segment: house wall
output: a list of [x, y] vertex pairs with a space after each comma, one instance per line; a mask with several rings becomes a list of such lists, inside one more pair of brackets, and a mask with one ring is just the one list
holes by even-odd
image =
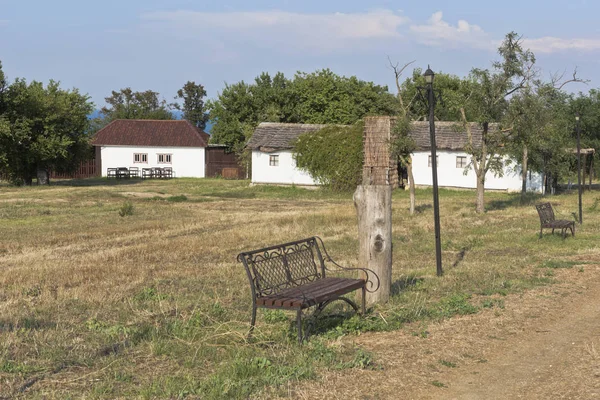
[[[102, 176], [107, 176], [107, 168], [126, 167], [139, 167], [140, 169], [154, 167], [172, 167], [176, 177], [192, 177], [201, 178], [205, 177], [205, 148], [187, 147], [150, 147], [128, 146], [100, 146]], [[146, 153], [148, 156], [148, 163], [134, 163], [134, 153]], [[168, 164], [158, 163], [158, 154], [172, 154], [172, 163]]]
[[[296, 168], [296, 164], [291, 151], [281, 151], [269, 153], [254, 150], [252, 153], [252, 183], [282, 184], [309, 185], [315, 185], [317, 184], [309, 174]], [[269, 160], [271, 155], [279, 155], [279, 166], [270, 166]]]
[[[464, 152], [438, 150], [438, 181], [440, 186], [445, 187], [468, 188], [476, 189], [476, 174], [472, 167], [468, 169], [465, 176], [465, 168], [456, 168], [456, 156], [467, 156], [467, 163], [471, 161], [471, 156]], [[491, 172], [486, 173], [485, 189], [497, 190], [520, 191], [522, 186], [521, 175], [521, 167], [514, 162], [511, 162], [509, 158], [504, 158], [504, 173], [502, 177], [496, 176]], [[413, 173], [416, 186], [432, 186], [432, 173], [431, 169], [428, 165], [430, 152], [415, 152], [413, 155]], [[528, 176], [527, 185], [527, 190], [541, 193], [542, 189], [542, 176], [538, 173], [533, 173]]]

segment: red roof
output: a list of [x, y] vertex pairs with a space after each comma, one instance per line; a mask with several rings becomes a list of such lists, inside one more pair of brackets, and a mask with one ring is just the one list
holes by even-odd
[[112, 122], [97, 132], [92, 140], [92, 145], [129, 146], [181, 147], [207, 147], [210, 136], [206, 133], [194, 126], [186, 120], [137, 120], [119, 119]]

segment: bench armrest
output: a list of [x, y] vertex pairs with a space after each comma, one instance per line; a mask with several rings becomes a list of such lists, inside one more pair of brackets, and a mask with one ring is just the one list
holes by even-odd
[[372, 293], [378, 290], [380, 286], [380, 279], [376, 273], [372, 270], [367, 268], [351, 268], [342, 266], [335, 262], [332, 258], [328, 253], [321, 238], [317, 236], [314, 237], [320, 242], [324, 255], [324, 261], [328, 262], [334, 265], [337, 269], [331, 269], [324, 265], [325, 269], [330, 272], [355, 271], [362, 271], [366, 279], [366, 291]]

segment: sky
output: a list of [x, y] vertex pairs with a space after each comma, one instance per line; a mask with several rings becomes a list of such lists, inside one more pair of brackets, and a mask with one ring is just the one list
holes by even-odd
[[263, 71], [274, 73], [281, 71], [291, 78], [296, 71], [308, 72], [328, 68], [341, 75], [351, 76], [395, 88], [393, 75], [387, 59], [403, 64], [415, 60], [414, 66], [464, 76], [474, 67], [487, 68], [496, 57], [496, 49], [506, 33], [514, 31], [522, 35], [524, 46], [535, 52], [542, 77], [565, 72], [568, 78], [577, 67], [578, 76], [591, 80], [589, 85], [576, 84], [567, 86], [569, 91], [578, 92], [600, 87], [600, 26], [597, 22], [600, 6], [598, 0], [509, 0], [499, 1], [449, 0], [409, 1], [385, 0], [360, 1], [356, 0], [102, 0], [0, 0], [0, 60], [10, 80], [19, 77], [46, 82], [50, 79], [58, 80], [64, 88], [76, 88], [89, 95], [99, 109], [113, 90], [130, 87], [134, 90], [154, 90], [171, 102], [178, 89], [188, 80], [203, 84], [210, 98], [215, 98], [227, 83], [252, 80]]

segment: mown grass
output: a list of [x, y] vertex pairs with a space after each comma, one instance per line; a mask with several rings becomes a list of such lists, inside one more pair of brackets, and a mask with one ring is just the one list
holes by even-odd
[[[297, 346], [291, 314], [280, 311], [260, 311], [257, 330], [251, 341], [246, 338], [250, 314], [249, 287], [242, 266], [234, 260], [240, 251], [319, 234], [339, 263], [356, 267], [357, 253], [356, 217], [350, 194], [288, 187], [250, 187], [246, 181], [180, 179], [168, 181], [119, 182], [102, 180], [63, 181], [41, 188], [0, 187], [0, 397], [63, 398], [103, 398], [126, 397], [157, 398], [197, 397], [211, 399], [284, 395], [296, 382], [317, 377], [324, 369], [377, 368], [377, 356], [338, 339], [361, 332], [406, 329], [426, 338], [428, 322], [477, 312], [485, 308], [504, 308], [502, 296], [555, 282], [554, 270], [582, 264], [579, 260], [598, 251], [600, 213], [594, 192], [584, 194], [585, 224], [572, 239], [548, 234], [538, 240], [539, 220], [532, 205], [540, 198], [533, 195], [522, 206], [518, 194], [487, 193], [488, 211], [483, 215], [475, 215], [473, 191], [440, 191], [445, 277], [436, 278], [431, 190], [417, 190], [418, 215], [408, 216], [408, 193], [394, 191], [393, 228], [394, 250], [393, 295], [390, 303], [376, 307], [366, 318], [354, 317], [319, 326], [316, 335], [305, 346]], [[549, 198], [560, 218], [568, 218], [578, 209], [575, 193]]]

